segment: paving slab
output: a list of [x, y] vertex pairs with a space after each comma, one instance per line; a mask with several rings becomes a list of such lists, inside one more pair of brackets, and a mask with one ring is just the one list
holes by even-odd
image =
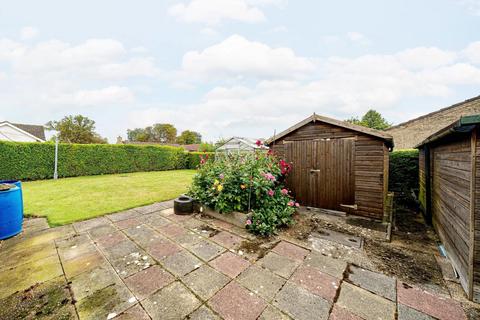
[[141, 225], [143, 222], [139, 219], [135, 217], [124, 220], [121, 220], [117, 222], [114, 222], [114, 224], [117, 228], [121, 230], [126, 229], [133, 227], [135, 227]]
[[18, 249], [14, 246], [0, 253], [0, 271], [14, 267], [20, 265], [33, 262], [38, 260], [57, 255], [57, 250], [54, 242], [52, 241], [42, 243], [40, 244], [31, 246]]
[[408, 306], [421, 312], [442, 320], [444, 319], [455, 320], [459, 319], [464, 320], [466, 316], [460, 303], [452, 299], [440, 297], [417, 287], [414, 287], [399, 281], [397, 283], [397, 293], [398, 303]]
[[87, 272], [101, 266], [107, 264], [107, 262], [103, 256], [98, 251], [94, 251], [94, 252], [82, 255], [62, 262], [65, 275], [68, 279], [70, 279], [84, 272]]
[[162, 261], [162, 265], [170, 272], [179, 277], [180, 277], [200, 267], [203, 263], [198, 258], [183, 249], [182, 251], [173, 254], [169, 256]]
[[26, 289], [38, 283], [41, 283], [58, 277], [64, 274], [58, 257], [59, 256], [50, 256], [43, 259], [34, 261], [12, 268], [3, 270], [0, 274], [0, 299], [4, 298], [18, 291]]
[[201, 267], [195, 270], [182, 278], [182, 280], [186, 286], [190, 288], [193, 292], [203, 300], [207, 300], [213, 296], [217, 292], [227, 284], [231, 280], [226, 276], [207, 265], [202, 265]]
[[23, 222], [23, 230], [22, 232], [26, 234], [31, 233], [32, 233], [44, 230], [51, 228], [50, 227], [46, 218], [25, 218]]
[[187, 231], [187, 233], [185, 234], [174, 238], [174, 241], [181, 245], [185, 247], [193, 245], [203, 240], [203, 236], [202, 238], [199, 234], [197, 234], [191, 231]]
[[201, 221], [195, 218], [193, 219], [189, 219], [180, 223], [187, 228], [196, 232], [200, 233], [201, 231], [201, 226], [205, 223]]
[[65, 239], [70, 237], [76, 234], [75, 230], [73, 229], [72, 225], [68, 225], [60, 227], [52, 228], [26, 235], [22, 235], [12, 238], [2, 242], [2, 252], [14, 247], [18, 250], [20, 250], [54, 241], [55, 240]]
[[230, 252], [226, 252], [221, 255], [210, 262], [210, 265], [214, 267], [215, 269], [232, 278], [234, 278], [250, 266], [250, 263], [246, 260]]
[[292, 283], [287, 282], [280, 292], [276, 296], [273, 302], [275, 306], [293, 318], [300, 320], [327, 320], [329, 313], [331, 304], [324, 299]]
[[160, 211], [167, 208], [164, 204], [160, 203], [155, 203], [153, 204], [135, 208], [135, 212], [136, 211], [144, 215], [145, 214], [147, 214]]
[[26, 290], [18, 292], [0, 301], [0, 319], [5, 320], [43, 319], [77, 319], [76, 313], [68, 287], [63, 276], [61, 276], [49, 281], [33, 286]]
[[64, 261], [76, 258], [86, 254], [90, 254], [95, 252], [97, 250], [94, 244], [90, 238], [85, 234], [80, 234], [82, 235], [77, 235], [67, 239], [54, 241], [58, 249], [58, 253], [62, 261]]
[[319, 269], [302, 265], [298, 268], [292, 276], [290, 280], [291, 281], [302, 287], [310, 292], [323, 298], [330, 302], [333, 302], [341, 282], [336, 278], [327, 274], [321, 272]]
[[106, 216], [108, 219], [114, 222], [118, 222], [119, 221], [137, 217], [141, 216], [141, 213], [140, 213], [134, 209], [130, 209], [125, 211], [112, 214]]
[[167, 208], [169, 209], [164, 209], [160, 211], [160, 214], [165, 217], [167, 217], [174, 214], [174, 209], [172, 208]]
[[118, 229], [111, 224], [106, 224], [108, 225], [104, 225], [90, 229], [88, 232], [91, 238], [94, 239], [94, 240], [110, 234], [112, 234], [118, 231]]
[[173, 238], [181, 236], [187, 233], [187, 229], [184, 228], [178, 225], [171, 223], [170, 224], [157, 228], [158, 231], [163, 235], [170, 238]]
[[285, 314], [281, 312], [281, 311], [274, 307], [269, 305], [263, 312], [258, 319], [259, 320], [288, 320], [292, 319], [292, 318]]
[[335, 304], [329, 316], [329, 320], [363, 320], [363, 319], [347, 310], [347, 309], [341, 307]]
[[158, 261], [164, 260], [166, 258], [174, 254], [182, 251], [182, 248], [173, 242], [169, 240], [165, 240], [163, 241], [158, 241], [152, 244], [147, 248], [146, 249], [149, 254], [155, 259]]
[[209, 261], [216, 257], [222, 253], [226, 251], [225, 250], [224, 248], [210, 241], [202, 239], [201, 241], [192, 245], [186, 245], [187, 248], [197, 256], [201, 258], [201, 259], [205, 261]]
[[177, 281], [173, 283], [157, 292], [145, 300], [141, 302], [142, 305], [150, 316], [154, 319], [181, 319], [185, 317], [196, 309], [201, 305], [201, 301], [194, 296], [184, 285]]
[[232, 281], [215, 295], [208, 303], [214, 311], [226, 320], [240, 319], [245, 320], [252, 320], [257, 319], [266, 307], [266, 302], [246, 289], [242, 287], [234, 281]]
[[319, 269], [323, 272], [331, 275], [339, 279], [342, 279], [347, 266], [347, 264], [344, 260], [332, 258], [324, 255], [318, 252], [313, 251], [305, 258], [304, 263], [307, 266], [311, 266]]
[[127, 237], [122, 232], [118, 231], [119, 232], [111, 233], [96, 239], [95, 242], [98, 246], [104, 249], [107, 249], [112, 247], [115, 246], [123, 241], [127, 240]]
[[274, 252], [282, 256], [284, 256], [290, 258], [290, 259], [300, 261], [300, 262], [304, 260], [304, 258], [308, 255], [310, 251], [301, 247], [298, 246], [285, 241], [282, 241], [276, 245], [272, 250]]
[[141, 306], [141, 305], [138, 304], [128, 309], [118, 316], [113, 319], [117, 320], [149, 320], [151, 319], [146, 312]]
[[237, 277], [237, 281], [245, 287], [256, 294], [268, 301], [271, 301], [275, 295], [282, 287], [286, 281], [286, 280], [266, 269], [253, 265], [243, 272]]
[[153, 243], [159, 240], [164, 239], [158, 232], [151, 228], [146, 225], [138, 225], [140, 226], [135, 226], [124, 230], [125, 234], [137, 244], [144, 248], [149, 247]]
[[146, 269], [155, 264], [155, 262], [146, 252], [142, 250], [138, 250], [127, 255], [121, 258], [110, 260], [111, 265], [115, 268], [116, 272], [120, 275], [121, 278], [125, 278], [138, 272]]
[[125, 279], [125, 283], [128, 287], [134, 294], [138, 300], [142, 300], [146, 298], [158, 290], [166, 286], [174, 281], [175, 279], [172, 275], [164, 270], [160, 266], [156, 265], [149, 268], [139, 272]]
[[94, 269], [89, 272], [83, 273], [71, 279], [71, 289], [75, 299], [78, 301], [104, 288], [120, 282], [120, 280], [111, 267], [104, 266]]
[[193, 215], [184, 215], [170, 214], [172, 215], [168, 215], [168, 219], [169, 219], [174, 222], [179, 223], [180, 223], [193, 218]]
[[350, 265], [348, 275], [348, 280], [352, 283], [362, 288], [395, 302], [396, 300], [396, 281], [394, 278], [386, 276], [386, 275], [374, 272], [356, 266]]
[[436, 319], [426, 314], [409, 307], [405, 305], [399, 303], [397, 307], [398, 313], [398, 320], [433, 320]]
[[92, 294], [77, 302], [77, 310], [81, 320], [85, 319], [89, 320], [100, 319], [111, 319], [125, 311], [137, 303], [135, 298], [123, 284], [114, 284], [96, 291]]
[[244, 239], [238, 236], [233, 234], [226, 231], [222, 231], [211, 237], [211, 240], [229, 249], [231, 249], [239, 247], [241, 243]]
[[86, 232], [87, 231], [93, 228], [106, 225], [111, 223], [109, 220], [104, 217], [100, 217], [92, 219], [73, 223], [73, 226], [78, 233]]
[[125, 257], [132, 253], [139, 252], [142, 250], [132, 241], [128, 239], [127, 239], [120, 242], [119, 242], [113, 246], [106, 248], [102, 249], [105, 254], [108, 260], [110, 260], [110, 261]]
[[346, 282], [343, 282], [341, 286], [340, 293], [337, 303], [339, 306], [364, 319], [395, 319], [396, 304], [389, 300], [374, 294], [370, 292]]
[[266, 256], [259, 260], [259, 265], [264, 267], [268, 269], [278, 275], [284, 278], [289, 278], [293, 273], [300, 263], [299, 262], [283, 256], [281, 256], [273, 252], [269, 252]]
[[203, 305], [201, 307], [196, 310], [187, 317], [187, 319], [192, 320], [220, 320], [220, 317], [213, 313], [207, 306]]
[[164, 218], [160, 213], [156, 212], [155, 212], [142, 217], [144, 222], [150, 226], [155, 229], [165, 226], [171, 223], [168, 219]]

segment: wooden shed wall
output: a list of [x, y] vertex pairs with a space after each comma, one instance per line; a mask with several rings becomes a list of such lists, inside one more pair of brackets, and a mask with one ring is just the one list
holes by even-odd
[[285, 158], [284, 141], [295, 141], [321, 139], [334, 139], [355, 137], [355, 202], [359, 208], [352, 213], [359, 215], [370, 217], [378, 219], [382, 219], [384, 214], [384, 206], [385, 200], [388, 190], [388, 173], [389, 151], [384, 141], [378, 138], [355, 131], [325, 123], [319, 121], [315, 122], [311, 122], [269, 145], [278, 157]]
[[419, 196], [420, 208], [425, 214], [426, 210], [426, 171], [425, 154], [425, 150], [426, 149], [422, 148], [419, 151]]
[[473, 247], [471, 249], [473, 256], [473, 263], [472, 267], [473, 277], [473, 297], [472, 297], [475, 302], [480, 302], [480, 136], [479, 129], [477, 126], [475, 134], [476, 147], [475, 154], [475, 166], [474, 170], [475, 176], [474, 184], [475, 192], [474, 191], [475, 206], [473, 209], [473, 225], [471, 228], [472, 243]]

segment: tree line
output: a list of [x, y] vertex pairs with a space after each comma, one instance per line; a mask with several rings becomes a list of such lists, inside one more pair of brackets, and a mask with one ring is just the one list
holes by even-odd
[[[146, 142], [170, 144], [179, 144], [183, 145], [190, 144], [201, 144], [199, 150], [202, 151], [212, 151], [216, 148], [212, 143], [202, 142], [202, 137], [200, 133], [190, 130], [182, 131], [177, 137], [177, 130], [174, 125], [166, 123], [158, 123], [144, 128], [127, 129], [127, 136], [129, 142]], [[46, 125], [47, 130], [56, 130], [59, 141], [64, 143], [97, 144], [108, 143], [107, 139], [101, 136], [96, 132], [95, 121], [84, 116], [80, 115], [69, 115], [57, 121], [49, 121]], [[387, 130], [392, 125], [378, 112], [372, 109], [364, 114], [361, 118], [355, 117], [344, 120], [350, 123], [359, 125], [379, 130]], [[216, 145], [222, 142], [218, 141]]]

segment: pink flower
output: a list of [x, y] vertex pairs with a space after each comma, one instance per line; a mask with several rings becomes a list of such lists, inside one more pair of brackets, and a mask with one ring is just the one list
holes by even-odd
[[247, 225], [251, 225], [252, 223], [253, 222], [249, 219], [247, 219], [246, 222]]
[[269, 190], [268, 193], [269, 196], [273, 196], [275, 192], [273, 190]]
[[274, 181], [276, 180], [275, 176], [270, 173], [262, 173], [262, 176], [266, 179], [270, 181]]
[[301, 206], [300, 205], [297, 201], [295, 204], [295, 205], [297, 208]]
[[221, 179], [224, 179], [224, 174], [223, 173], [219, 175], [220, 180]]
[[262, 141], [258, 140], [257, 139], [256, 144], [257, 146], [261, 146], [262, 145]]
[[288, 190], [284, 188], [284, 189], [281, 190], [281, 193], [284, 195], [288, 195]]
[[289, 201], [287, 205], [291, 207], [293, 207], [295, 204], [295, 202], [293, 201]]

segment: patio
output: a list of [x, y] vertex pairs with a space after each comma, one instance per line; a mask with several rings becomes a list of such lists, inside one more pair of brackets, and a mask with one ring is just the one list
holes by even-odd
[[27, 319], [31, 318], [70, 319], [291, 319], [466, 319], [461, 303], [444, 294], [434, 294], [382, 274], [370, 271], [323, 254], [286, 237], [280, 237], [261, 243], [244, 229], [199, 215], [193, 216], [178, 216], [173, 214], [172, 202], [163, 202], [57, 228], [49, 228], [44, 218], [26, 220], [24, 233], [0, 244], [0, 319]]

